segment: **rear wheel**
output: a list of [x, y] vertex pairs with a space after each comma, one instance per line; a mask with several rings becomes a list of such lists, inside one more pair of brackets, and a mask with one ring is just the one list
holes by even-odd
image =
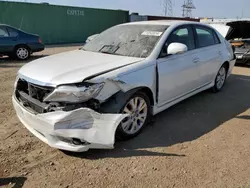
[[20, 60], [24, 60], [28, 59], [30, 55], [30, 51], [28, 47], [26, 46], [25, 46], [21, 45], [23, 46], [18, 46], [16, 47], [14, 52], [15, 56], [16, 57]]
[[149, 119], [151, 113], [150, 106], [150, 101], [147, 95], [143, 93], [139, 92], [135, 94], [127, 101], [127, 102], [123, 108], [122, 107], [121, 113], [128, 114], [130, 115], [122, 121], [118, 127], [116, 133], [116, 137], [120, 140], [126, 140], [134, 137], [138, 135], [147, 123]]
[[227, 68], [225, 63], [224, 65], [222, 65], [217, 75], [215, 80], [215, 84], [213, 88], [213, 90], [214, 92], [218, 92], [222, 89], [225, 84], [227, 76]]

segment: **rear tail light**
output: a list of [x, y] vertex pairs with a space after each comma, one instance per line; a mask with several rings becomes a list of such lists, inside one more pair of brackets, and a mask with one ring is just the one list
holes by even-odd
[[38, 39], [38, 42], [41, 43], [42, 43], [42, 41], [39, 37]]

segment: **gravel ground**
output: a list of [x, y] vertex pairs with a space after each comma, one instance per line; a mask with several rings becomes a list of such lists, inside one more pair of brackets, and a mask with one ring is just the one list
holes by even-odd
[[[85, 153], [77, 154], [67, 153], [51, 148], [39, 140], [26, 130], [17, 119], [11, 103], [11, 95], [13, 91], [13, 85], [18, 69], [25, 63], [2, 58], [0, 62], [0, 144], [0, 186], [9, 187], [81, 187], [144, 187], [165, 187], [209, 187], [213, 188], [230, 187], [250, 187], [250, 137], [247, 137], [250, 133], [250, 68], [235, 67], [233, 73], [223, 91], [217, 94], [206, 91], [180, 103], [156, 116], [152, 124], [147, 127], [138, 137], [129, 141], [116, 143], [115, 150], [91, 150]], [[32, 60], [40, 57], [74, 49], [79, 47], [60, 47], [50, 48], [33, 56]]]

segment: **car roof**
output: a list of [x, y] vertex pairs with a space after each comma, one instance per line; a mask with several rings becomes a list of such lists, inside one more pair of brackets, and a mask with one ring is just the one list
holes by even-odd
[[145, 21], [133, 22], [122, 24], [125, 25], [161, 25], [172, 26], [176, 26], [186, 24], [195, 24], [200, 25], [207, 26], [209, 25], [198, 22], [190, 21], [174, 20], [158, 20], [156, 21]]
[[0, 22], [0, 26], [14, 28], [12, 29], [20, 30], [10, 25], [5, 24], [1, 24]]
[[8, 26], [10, 25], [4, 24], [0, 24], [0, 26]]

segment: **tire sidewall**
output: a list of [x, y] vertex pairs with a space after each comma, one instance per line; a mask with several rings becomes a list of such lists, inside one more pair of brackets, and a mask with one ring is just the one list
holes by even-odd
[[116, 139], [119, 140], [127, 140], [132, 138], [138, 135], [142, 131], [145, 126], [149, 121], [150, 118], [152, 114], [152, 111], [149, 98], [148, 97], [145, 93], [141, 92], [137, 92], [128, 99], [123, 107], [121, 108], [120, 113], [124, 112], [123, 111], [123, 110], [127, 104], [131, 99], [136, 97], [140, 97], [144, 99], [147, 105], [148, 109], [147, 116], [145, 121], [143, 125], [140, 130], [139, 129], [136, 133], [132, 134], [127, 134], [123, 129], [121, 124], [120, 123], [116, 131]]

